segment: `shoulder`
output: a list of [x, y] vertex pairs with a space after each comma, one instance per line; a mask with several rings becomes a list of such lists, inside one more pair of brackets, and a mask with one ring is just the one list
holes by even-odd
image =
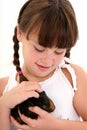
[[87, 74], [87, 73], [84, 69], [84, 68], [80, 66], [75, 64], [71, 64], [71, 65], [75, 70], [75, 71], [79, 73], [80, 72]]
[[74, 105], [78, 113], [83, 119], [83, 120], [87, 120], [87, 116], [86, 112], [87, 108], [87, 102], [86, 104], [87, 100], [87, 72], [81, 67], [77, 65], [72, 65], [74, 64], [70, 65], [74, 68], [76, 75], [77, 79], [76, 77], [77, 81], [77, 91], [75, 92], [74, 101]]
[[1, 96], [3, 92], [8, 81], [8, 78], [10, 77], [3, 77], [5, 78], [0, 78], [0, 96]]
[[77, 80], [77, 84], [78, 88], [79, 86], [82, 87], [84, 86], [85, 88], [87, 85], [87, 72], [80, 66], [79, 65], [71, 64], [71, 65], [74, 70], [76, 74]]
[[[73, 69], [76, 75], [76, 79], [77, 87], [81, 87], [80, 88], [84, 85], [85, 87], [87, 84], [87, 74], [86, 70], [82, 67], [78, 65], [72, 63], [72, 61], [68, 58], [64, 57], [64, 61], [70, 65]], [[69, 76], [70, 78], [70, 73]], [[67, 73], [68, 73], [68, 72], [67, 71]]]

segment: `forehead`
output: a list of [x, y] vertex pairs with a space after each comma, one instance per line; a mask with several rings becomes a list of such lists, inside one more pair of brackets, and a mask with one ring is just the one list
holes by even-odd
[[39, 29], [38, 31], [36, 28], [32, 30], [29, 34], [28, 38], [32, 40], [36, 40], [34, 41], [38, 42], [39, 33]]
[[[28, 35], [28, 39], [32, 40], [40, 45], [44, 47], [50, 47], [48, 48], [57, 47], [56, 45], [57, 43], [56, 39], [52, 40], [50, 40], [51, 38], [50, 36], [48, 40], [48, 37], [46, 40], [46, 34], [44, 37], [43, 33], [40, 32], [40, 26], [39, 28], [37, 27], [33, 29], [32, 30]], [[44, 33], [45, 33], [45, 32], [44, 31]]]

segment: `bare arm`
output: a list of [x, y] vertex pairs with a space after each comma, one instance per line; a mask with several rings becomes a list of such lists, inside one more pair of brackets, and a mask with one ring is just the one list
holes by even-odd
[[[35, 82], [25, 81], [19, 84], [19, 85], [14, 87], [3, 95], [1, 95], [0, 100], [0, 130], [11, 130], [10, 125], [11, 121], [10, 123], [10, 112], [11, 108], [12, 108], [23, 101], [29, 98], [30, 97], [34, 97], [38, 98], [39, 96], [39, 94], [35, 91], [41, 92], [42, 90], [40, 86]], [[0, 87], [1, 94], [3, 89], [4, 90], [3, 88], [5, 88], [6, 82], [5, 83], [3, 79], [1, 79], [0, 82], [1, 86]]]
[[75, 66], [74, 67], [75, 71], [76, 69], [77, 81], [78, 91], [76, 91], [74, 98], [74, 105], [76, 109], [79, 114], [80, 115], [81, 115], [84, 121], [87, 121], [87, 74], [81, 67]]
[[2, 101], [2, 95], [8, 80], [8, 77], [0, 79], [0, 130], [10, 130], [10, 124], [9, 113], [10, 115], [9, 109], [5, 109], [7, 108], [5, 107], [3, 102]]

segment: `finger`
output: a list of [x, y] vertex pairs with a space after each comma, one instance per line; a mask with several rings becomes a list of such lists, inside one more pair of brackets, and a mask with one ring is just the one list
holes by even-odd
[[29, 110], [33, 112], [34, 112], [40, 116], [38, 117], [45, 117], [46, 116], [48, 112], [47, 112], [39, 107], [35, 106], [33, 107], [29, 107]]
[[32, 119], [22, 114], [20, 114], [20, 117], [22, 120], [23, 121], [31, 128], [35, 128], [36, 126], [36, 119]]
[[33, 97], [38, 98], [39, 98], [39, 94], [35, 91], [30, 91], [25, 93], [27, 94], [23, 96], [27, 98], [25, 99]]
[[[12, 98], [14, 103], [12, 107], [10, 108], [12, 108], [16, 105], [28, 99], [29, 98], [33, 97], [38, 98], [39, 96], [39, 94], [38, 93], [34, 91], [32, 91], [24, 93], [20, 95], [16, 95], [16, 98], [15, 96]], [[22, 95], [22, 97], [20, 96]], [[14, 98], [14, 99], [13, 100], [13, 98]], [[16, 99], [18, 100], [15, 100]]]
[[[30, 90], [28, 91], [32, 90], [40, 92], [42, 92], [42, 88], [41, 87], [38, 83], [38, 82], [25, 81], [24, 81], [20, 84], [22, 84], [22, 87], [23, 85], [25, 89], [25, 85], [26, 87], [27, 85], [26, 90]], [[20, 87], [21, 87], [21, 86], [20, 85]]]
[[11, 121], [14, 125], [15, 126], [20, 129], [28, 130], [29, 128], [29, 126], [24, 124], [22, 125], [17, 122], [11, 115], [10, 117]]

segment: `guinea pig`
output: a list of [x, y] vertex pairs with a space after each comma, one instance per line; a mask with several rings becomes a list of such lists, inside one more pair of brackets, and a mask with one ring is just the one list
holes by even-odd
[[43, 92], [39, 93], [39, 98], [33, 98], [35, 97], [29, 98], [21, 103], [17, 105], [13, 108], [11, 110], [11, 114], [17, 122], [21, 124], [25, 124], [25, 122], [21, 120], [21, 119], [19, 115], [19, 111], [22, 115], [23, 114], [28, 117], [33, 119], [37, 119], [38, 117], [39, 116], [35, 113], [30, 111], [28, 108], [33, 106], [37, 106], [50, 113], [51, 112], [53, 112], [55, 108], [54, 103], [52, 101], [47, 95], [45, 91], [41, 91]]

